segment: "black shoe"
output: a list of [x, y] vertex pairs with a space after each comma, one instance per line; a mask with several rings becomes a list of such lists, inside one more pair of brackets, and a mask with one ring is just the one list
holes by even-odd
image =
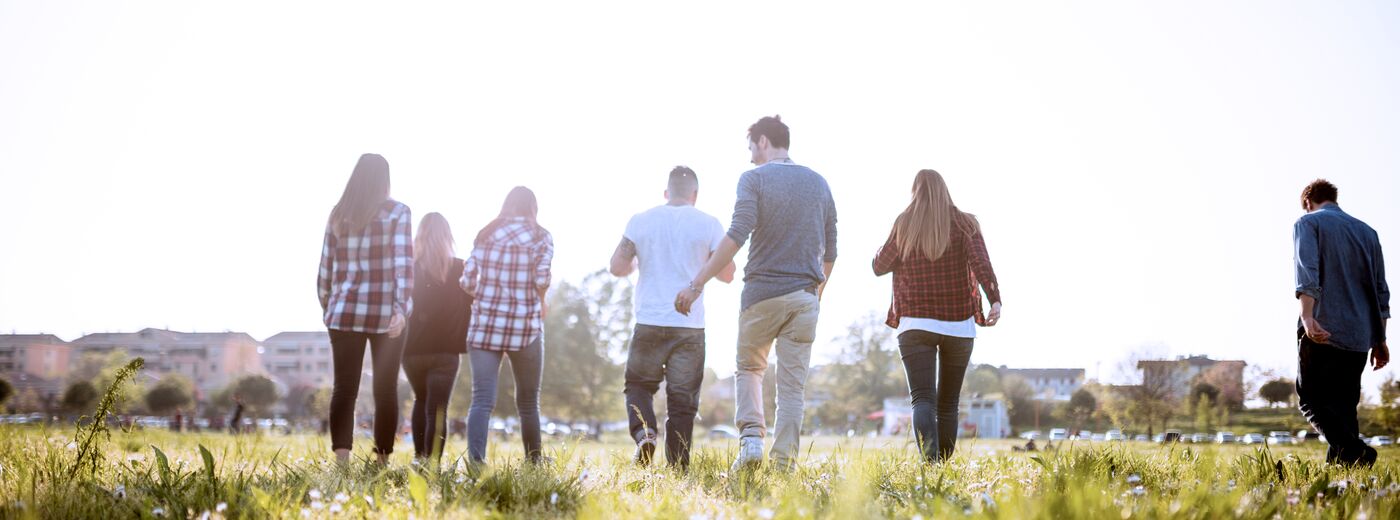
[[1364, 446], [1365, 450], [1356, 463], [1359, 466], [1365, 468], [1369, 468], [1373, 467], [1378, 457], [1378, 453], [1377, 450], [1369, 446]]
[[634, 459], [637, 464], [641, 466], [650, 466], [656, 447], [656, 441], [654, 437], [650, 436], [646, 436], [637, 442], [636, 449], [634, 453]]

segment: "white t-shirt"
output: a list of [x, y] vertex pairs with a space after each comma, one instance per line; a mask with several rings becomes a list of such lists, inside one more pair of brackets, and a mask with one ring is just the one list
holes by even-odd
[[954, 322], [925, 318], [901, 317], [899, 321], [899, 325], [896, 332], [896, 336], [908, 330], [919, 330], [953, 337], [966, 338], [976, 338], [976, 326], [974, 318], [970, 317], [962, 321]]
[[637, 324], [668, 327], [705, 328], [703, 295], [694, 302], [689, 316], [682, 315], [674, 309], [676, 294], [688, 286], [723, 239], [725, 231], [718, 219], [690, 205], [681, 206], [663, 205], [632, 216], [623, 235], [636, 245], [639, 275], [634, 306]]

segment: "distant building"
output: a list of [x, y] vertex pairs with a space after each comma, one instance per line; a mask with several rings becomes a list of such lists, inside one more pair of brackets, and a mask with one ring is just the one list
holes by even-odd
[[998, 369], [1000, 376], [1004, 379], [1009, 376], [1015, 376], [1026, 382], [1033, 391], [1034, 398], [1038, 400], [1055, 401], [1069, 401], [1074, 392], [1082, 388], [1085, 382], [1085, 370], [1068, 368], [1038, 368], [1014, 369], [1003, 366]]
[[[958, 438], [1003, 439], [1011, 433], [1011, 426], [1008, 411], [1004, 401], [1000, 399], [988, 399], [975, 398], [961, 400], [959, 404], [959, 419]], [[912, 435], [912, 405], [907, 397], [885, 398], [883, 411], [880, 415], [883, 420], [881, 431], [881, 435]]]
[[[324, 331], [313, 332], [283, 332], [263, 340], [263, 362], [267, 372], [290, 388], [302, 386], [311, 387], [331, 387], [333, 382], [333, 367], [330, 342], [328, 332]], [[368, 363], [366, 367], [374, 366]]]
[[259, 343], [246, 333], [187, 333], [161, 329], [147, 328], [135, 333], [97, 333], [84, 336], [72, 342], [75, 356], [91, 353], [104, 353], [121, 350], [134, 357], [145, 358], [145, 373], [154, 379], [173, 373], [184, 375], [194, 383], [202, 398], [207, 398], [241, 376], [266, 373], [259, 352]]
[[1149, 386], [1167, 385], [1175, 389], [1175, 397], [1179, 399], [1187, 396], [1193, 386], [1202, 382], [1211, 384], [1220, 390], [1220, 396], [1227, 401], [1239, 404], [1244, 403], [1243, 372], [1248, 363], [1241, 360], [1213, 360], [1205, 356], [1178, 357], [1174, 360], [1144, 360], [1138, 362], [1137, 368], [1142, 371], [1144, 385]]
[[31, 389], [44, 398], [48, 398], [61, 395], [65, 385], [73, 347], [67, 342], [51, 334], [13, 334], [0, 336], [0, 375], [14, 386], [17, 394]]

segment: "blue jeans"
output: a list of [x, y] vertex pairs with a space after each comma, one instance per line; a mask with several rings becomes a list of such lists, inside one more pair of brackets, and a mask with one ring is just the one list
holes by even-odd
[[913, 405], [912, 420], [917, 443], [924, 458], [934, 463], [948, 458], [954, 451], [958, 426], [959, 402], [961, 387], [973, 348], [973, 339], [949, 336], [918, 330], [909, 330], [899, 335], [898, 340]]
[[541, 339], [518, 351], [505, 352], [471, 349], [469, 356], [473, 379], [472, 402], [468, 416], [468, 436], [469, 458], [475, 462], [485, 462], [490, 418], [495, 405], [500, 365], [504, 357], [509, 356], [516, 386], [516, 398], [521, 426], [521, 433], [527, 460], [538, 461], [541, 454], [541, 443], [539, 397], [544, 352]]
[[647, 432], [656, 433], [657, 421], [653, 407], [653, 397], [661, 382], [665, 380], [667, 397], [666, 454], [668, 464], [688, 467], [694, 420], [697, 412], [700, 390], [704, 372], [705, 350], [705, 329], [654, 326], [638, 324], [635, 328], [629, 351], [625, 374], [625, 388], [624, 392], [630, 431], [634, 440], [640, 440]]

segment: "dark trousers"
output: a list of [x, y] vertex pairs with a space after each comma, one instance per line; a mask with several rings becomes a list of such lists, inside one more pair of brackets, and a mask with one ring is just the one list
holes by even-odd
[[946, 459], [953, 453], [957, 436], [960, 391], [973, 348], [973, 339], [948, 336], [919, 330], [910, 330], [899, 335], [898, 340], [902, 359], [906, 372], [913, 407], [912, 420], [917, 443], [924, 458], [929, 461], [936, 462]]
[[448, 430], [446, 422], [448, 405], [459, 369], [460, 355], [456, 354], [439, 353], [435, 354], [411, 354], [403, 356], [403, 369], [413, 390], [415, 398], [411, 414], [412, 433], [416, 457], [439, 459], [446, 444]]
[[386, 455], [392, 453], [399, 417], [397, 386], [404, 337], [391, 338], [386, 334], [372, 334], [334, 330], [329, 330], [332, 347], [334, 379], [329, 417], [333, 449], [352, 449], [355, 403], [359, 389], [366, 342], [370, 344], [373, 367], [374, 425], [375, 453]]
[[521, 437], [527, 460], [537, 462], [541, 459], [542, 451], [539, 398], [543, 366], [544, 350], [541, 339], [537, 339], [521, 350], [507, 352], [483, 350], [474, 348], [470, 350], [469, 358], [473, 379], [472, 401], [468, 415], [468, 450], [470, 459], [474, 462], [484, 462], [486, 458], [491, 415], [496, 402], [499, 370], [503, 359], [508, 356], [515, 380], [516, 401], [521, 430]]
[[1361, 379], [1367, 360], [1367, 353], [1345, 350], [1329, 345], [1314, 343], [1298, 328], [1299, 369], [1296, 384], [1300, 410], [1305, 417], [1326, 439], [1329, 445], [1327, 462], [1352, 463], [1358, 461], [1366, 451], [1366, 444], [1358, 438], [1359, 432], [1357, 409], [1360, 399]]
[[629, 350], [625, 374], [625, 387], [624, 392], [630, 431], [634, 440], [639, 440], [649, 434], [655, 436], [657, 424], [652, 398], [664, 379], [666, 386], [667, 419], [665, 431], [666, 455], [668, 464], [688, 467], [694, 420], [697, 413], [705, 359], [705, 338], [704, 329], [639, 325], [635, 327]]

